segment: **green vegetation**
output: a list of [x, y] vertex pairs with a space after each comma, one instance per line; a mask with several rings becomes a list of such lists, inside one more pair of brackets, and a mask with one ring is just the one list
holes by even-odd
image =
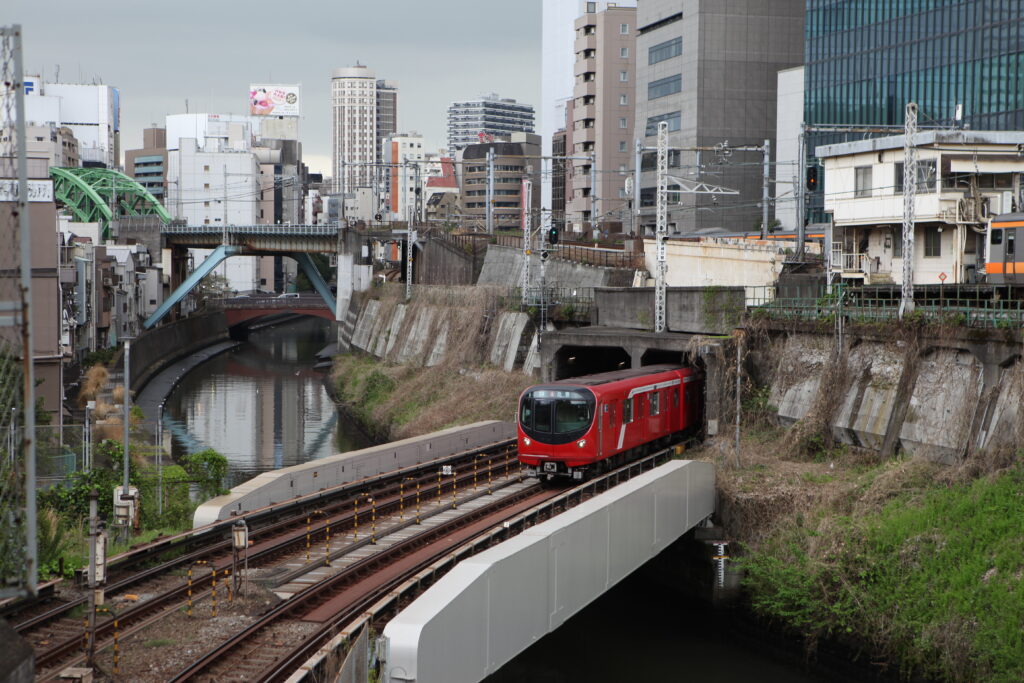
[[[87, 557], [86, 533], [87, 534], [90, 492], [95, 489], [99, 492], [98, 511], [100, 517], [109, 521], [113, 518], [113, 489], [122, 483], [123, 448], [120, 442], [106, 439], [95, 446], [95, 456], [100, 466], [88, 471], [72, 473], [66, 484], [40, 491], [38, 496], [39, 514], [38, 536], [40, 551], [40, 577], [56, 575], [72, 576], [75, 568], [82, 566]], [[139, 489], [142, 505], [140, 516], [141, 533], [132, 538], [131, 544], [146, 542], [160, 535], [177, 533], [191, 527], [192, 516], [196, 505], [190, 495], [191, 486], [196, 485], [203, 500], [223, 492], [222, 483], [227, 470], [227, 459], [216, 451], [208, 450], [186, 456], [183, 465], [163, 466], [162, 474], [139, 453], [145, 448], [133, 443], [131, 449], [133, 463], [130, 473], [130, 483]], [[112, 546], [107, 553], [112, 556], [129, 548]], [[161, 514], [157, 491], [162, 493], [163, 505]]]
[[[1024, 681], [1024, 601], [1020, 597], [1024, 567], [1024, 469], [1022, 465], [974, 480], [949, 484], [940, 467], [912, 460], [862, 470], [851, 493], [783, 521], [742, 560], [746, 584], [754, 609], [786, 624], [812, 640], [828, 636], [866, 646], [899, 664], [903, 675], [953, 680]], [[822, 477], [805, 475], [804, 480], [821, 485]]]

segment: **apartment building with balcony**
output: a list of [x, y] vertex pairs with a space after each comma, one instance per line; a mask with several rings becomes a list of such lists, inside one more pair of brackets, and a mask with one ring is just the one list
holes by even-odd
[[141, 184], [157, 199], [163, 202], [165, 197], [167, 161], [168, 157], [166, 128], [152, 127], [143, 130], [143, 145], [141, 149], [126, 150], [125, 155], [125, 173]]
[[514, 99], [500, 97], [495, 92], [476, 99], [454, 102], [448, 107], [448, 150], [453, 152], [472, 144], [490, 142], [496, 137], [505, 137], [515, 133], [534, 133], [534, 106], [518, 102]]
[[611, 2], [587, 2], [585, 13], [575, 20], [573, 101], [568, 124], [572, 131], [572, 147], [567, 156], [590, 158], [570, 160], [571, 172], [566, 182], [566, 222], [574, 232], [623, 224], [629, 220], [625, 181], [634, 166], [635, 54], [636, 8], [620, 6]]
[[[916, 186], [913, 266], [914, 284], [954, 284], [978, 282], [982, 279], [989, 217], [1020, 210], [1024, 203], [1024, 158], [1020, 154], [1024, 140], [1024, 132], [953, 130], [928, 130], [917, 134], [918, 165]], [[822, 159], [829, 190], [825, 197], [825, 210], [833, 219], [832, 249], [829, 268], [833, 279], [867, 284], [903, 284], [904, 137], [892, 136], [816, 147], [816, 155]]]
[[[495, 229], [517, 229], [521, 227], [524, 210], [531, 210], [537, 218], [541, 207], [540, 178], [540, 166], [541, 142], [540, 136], [526, 133], [511, 134], [509, 142], [496, 142], [468, 145], [458, 153], [463, 168], [460, 177], [460, 190], [463, 207], [463, 219], [475, 228], [483, 229], [486, 224], [488, 176], [488, 150], [494, 150], [494, 181], [493, 212]], [[524, 207], [523, 182], [528, 176], [533, 182], [532, 200], [529, 207]]]

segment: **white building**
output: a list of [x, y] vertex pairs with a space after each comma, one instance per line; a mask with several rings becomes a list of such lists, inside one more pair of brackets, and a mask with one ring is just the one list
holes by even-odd
[[119, 89], [106, 85], [51, 83], [44, 83], [40, 77], [25, 77], [25, 93], [26, 122], [38, 125], [52, 124], [58, 127], [67, 126], [78, 141], [80, 159], [84, 162], [97, 162], [105, 164], [109, 168], [117, 168], [120, 164]]
[[417, 207], [417, 198], [422, 196], [422, 185], [426, 176], [426, 171], [424, 162], [423, 137], [416, 132], [406, 134], [394, 134], [385, 139], [382, 146], [384, 162], [388, 164], [387, 207], [391, 220], [407, 222]]
[[[917, 134], [918, 170], [916, 187], [913, 268], [915, 284], [951, 284], [976, 282], [983, 270], [988, 217], [1019, 210], [1024, 204], [1022, 188], [1024, 132], [946, 131], [927, 130]], [[902, 284], [903, 254], [902, 226], [904, 209], [903, 182], [904, 136], [893, 136], [816, 147], [816, 155], [823, 160], [826, 186], [825, 211], [832, 214], [833, 230], [830, 270], [833, 277], [868, 284]]]
[[[241, 124], [230, 124], [227, 137], [206, 136], [206, 147], [200, 147], [194, 138], [178, 138], [178, 149], [168, 149], [168, 210], [177, 218], [183, 219], [190, 225], [204, 225], [215, 226], [256, 224], [262, 190], [260, 178], [260, 167], [256, 156], [246, 145], [240, 144], [237, 134], [246, 127]], [[239, 291], [258, 290], [260, 277], [256, 257], [233, 257], [217, 268], [217, 273], [227, 278], [231, 289]], [[196, 249], [192, 251], [196, 266], [209, 255], [210, 250]]]
[[516, 132], [534, 133], [534, 109], [532, 105], [518, 103], [515, 99], [503, 98], [493, 93], [476, 99], [454, 102], [448, 107], [448, 149], [454, 151], [472, 144], [490, 141], [481, 136], [509, 136]]
[[370, 187], [375, 179], [377, 112], [377, 81], [374, 72], [361, 64], [353, 67], [333, 69], [331, 91], [332, 175], [338, 184], [337, 191], [347, 192], [359, 187]]

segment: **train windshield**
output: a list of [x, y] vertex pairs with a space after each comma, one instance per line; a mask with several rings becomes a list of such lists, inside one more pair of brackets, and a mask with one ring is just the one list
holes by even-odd
[[543, 439], [545, 435], [571, 439], [585, 432], [591, 424], [594, 413], [595, 399], [592, 393], [586, 389], [536, 388], [526, 393], [522, 398], [519, 417], [522, 428], [528, 434], [536, 434], [535, 438]]

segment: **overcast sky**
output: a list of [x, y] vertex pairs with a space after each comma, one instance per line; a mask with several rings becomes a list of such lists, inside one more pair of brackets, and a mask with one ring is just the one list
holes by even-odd
[[429, 150], [446, 145], [446, 110], [450, 101], [495, 92], [539, 107], [541, 0], [432, 0], [326, 0], [321, 2], [252, 0], [246, 2], [181, 0], [160, 3], [147, 0], [108, 0], [74, 1], [14, 0], [14, 12], [7, 4], [0, 23], [23, 24], [26, 72], [53, 82], [59, 65], [61, 82], [101, 82], [120, 88], [122, 150], [141, 147], [141, 130], [153, 123], [162, 125], [165, 114], [184, 113], [186, 98], [191, 112], [246, 113], [249, 82], [301, 83], [303, 103], [301, 135], [306, 162], [314, 172], [328, 170], [330, 164], [329, 91], [331, 69], [361, 62], [375, 71], [378, 77], [397, 81], [399, 88], [399, 130], [423, 133]]

